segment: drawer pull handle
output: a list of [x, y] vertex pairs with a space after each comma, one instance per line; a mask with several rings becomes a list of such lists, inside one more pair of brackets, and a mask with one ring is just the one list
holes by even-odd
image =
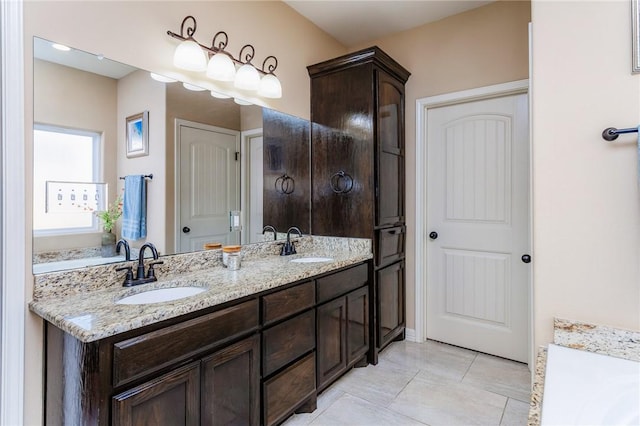
[[331, 176], [330, 181], [330, 186], [333, 192], [337, 194], [345, 194], [351, 191], [353, 187], [353, 178], [348, 174], [343, 171], [339, 171]]

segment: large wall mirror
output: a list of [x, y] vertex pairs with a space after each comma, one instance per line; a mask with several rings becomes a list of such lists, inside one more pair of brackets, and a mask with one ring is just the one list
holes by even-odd
[[[111, 206], [124, 192], [124, 176], [146, 175], [147, 238], [129, 241], [134, 255], [144, 242], [153, 242], [162, 255], [202, 250], [206, 243], [245, 244], [264, 240], [263, 225], [274, 225], [282, 234], [291, 226], [299, 226], [305, 234], [310, 232], [309, 125], [307, 120], [230, 99], [215, 98], [220, 95], [179, 82], [164, 82], [153, 79], [150, 72], [34, 37], [34, 195], [33, 252], [34, 274], [121, 261], [122, 255], [106, 256], [101, 251], [102, 223], [95, 213]], [[233, 229], [232, 212], [239, 212], [242, 230]], [[131, 128], [145, 133], [138, 140], [131, 137]], [[138, 118], [145, 116], [138, 127], [126, 128]], [[119, 221], [113, 232], [120, 239]]]

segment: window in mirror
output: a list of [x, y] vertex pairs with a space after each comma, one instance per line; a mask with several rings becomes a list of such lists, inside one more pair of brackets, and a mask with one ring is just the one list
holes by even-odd
[[[84, 195], [78, 193], [77, 212], [67, 211], [63, 213], [51, 211], [47, 211], [46, 205], [47, 193], [47, 181], [88, 183], [99, 181], [101, 172], [101, 135], [95, 132], [36, 124], [34, 130], [34, 198], [33, 227], [36, 235], [70, 234], [99, 231], [97, 219], [92, 209], [84, 207], [81, 201]], [[96, 197], [95, 192], [90, 197]], [[74, 201], [77, 195], [73, 194]]]

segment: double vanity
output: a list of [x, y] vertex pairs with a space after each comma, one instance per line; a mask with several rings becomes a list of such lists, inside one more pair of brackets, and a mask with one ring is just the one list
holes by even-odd
[[[122, 286], [123, 273], [115, 271], [122, 263], [36, 276], [35, 296], [29, 308], [46, 320], [46, 424], [121, 424], [208, 424], [279, 424], [294, 412], [309, 412], [316, 409], [316, 395], [352, 367], [367, 364], [372, 357], [371, 336], [374, 331], [371, 304], [373, 266], [371, 240], [306, 236], [295, 241], [298, 255], [279, 256], [280, 243], [268, 242], [243, 246], [241, 270], [231, 271], [222, 265], [220, 249], [163, 257], [164, 264], [156, 266], [157, 282], [127, 288]], [[158, 302], [151, 297], [159, 288], [170, 300]]]

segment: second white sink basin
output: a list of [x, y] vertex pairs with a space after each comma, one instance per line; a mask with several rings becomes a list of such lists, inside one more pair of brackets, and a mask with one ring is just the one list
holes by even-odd
[[300, 258], [292, 259], [291, 262], [298, 263], [308, 263], [329, 262], [334, 260], [334, 259], [326, 257], [303, 257], [305, 258]]
[[150, 290], [125, 297], [116, 301], [116, 304], [134, 305], [139, 304], [147, 304], [167, 302], [177, 300], [196, 295], [205, 291], [207, 288], [197, 287], [172, 287], [170, 288], [165, 288]]

